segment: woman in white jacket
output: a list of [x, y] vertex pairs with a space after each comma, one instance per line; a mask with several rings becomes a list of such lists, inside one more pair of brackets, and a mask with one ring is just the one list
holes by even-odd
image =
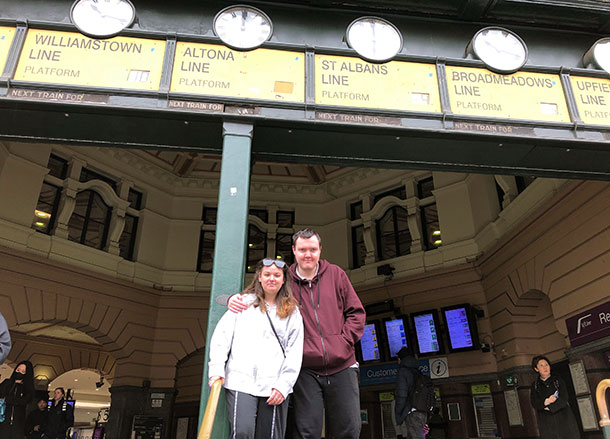
[[299, 374], [302, 360], [303, 338], [303, 324], [298, 305], [289, 288], [287, 264], [283, 260], [264, 259], [258, 263], [253, 281], [241, 294], [245, 302], [251, 305], [246, 310], [238, 314], [227, 311], [216, 326], [210, 344], [209, 385], [219, 379], [223, 380], [229, 419], [231, 426], [231, 439], [283, 439], [285, 434], [288, 405], [287, 400]]

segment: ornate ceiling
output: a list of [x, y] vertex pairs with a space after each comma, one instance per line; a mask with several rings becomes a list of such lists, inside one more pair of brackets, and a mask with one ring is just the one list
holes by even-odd
[[30, 336], [41, 336], [61, 340], [68, 340], [99, 345], [99, 343], [93, 338], [81, 331], [70, 327], [59, 325], [43, 323], [31, 323], [14, 326], [9, 331]]
[[[133, 150], [134, 154], [145, 160], [149, 161], [179, 177], [220, 178], [221, 156], [217, 155], [186, 152], [143, 150]], [[265, 162], [252, 162], [252, 179], [257, 180], [281, 180], [285, 182], [309, 184], [320, 184], [325, 182], [331, 177], [338, 176], [350, 168], [334, 166], [277, 163]]]

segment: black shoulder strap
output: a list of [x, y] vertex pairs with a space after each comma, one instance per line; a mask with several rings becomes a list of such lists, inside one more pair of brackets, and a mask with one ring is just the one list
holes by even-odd
[[286, 357], [286, 356], [284, 348], [281, 342], [273, 324], [269, 316], [268, 312], [265, 313], [268, 319], [271, 326], [273, 332], [282, 350], [282, 352], [285, 359]]

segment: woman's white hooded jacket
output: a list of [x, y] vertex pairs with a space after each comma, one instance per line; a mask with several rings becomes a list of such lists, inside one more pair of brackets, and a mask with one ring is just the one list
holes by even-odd
[[[280, 319], [276, 314], [276, 306], [267, 307], [269, 316], [285, 351], [285, 358], [268, 318], [260, 308], [250, 305], [247, 310], [240, 313], [226, 312], [217, 325], [212, 336], [210, 346], [209, 377], [217, 376], [225, 378], [224, 388], [262, 397], [270, 396], [273, 388], [277, 389], [285, 398], [291, 393], [300, 371], [302, 361], [303, 341], [303, 322], [298, 308], [288, 318]], [[247, 294], [242, 296], [245, 303], [252, 304], [255, 299], [255, 294]]]

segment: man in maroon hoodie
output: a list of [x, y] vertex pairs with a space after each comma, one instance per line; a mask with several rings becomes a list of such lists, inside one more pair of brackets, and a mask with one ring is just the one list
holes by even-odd
[[[364, 309], [345, 272], [339, 267], [324, 260], [320, 260], [321, 242], [319, 235], [311, 229], [305, 229], [293, 234], [293, 251], [296, 261], [290, 268], [292, 292], [299, 302], [305, 331], [302, 368], [294, 389], [293, 400], [296, 437], [300, 439], [319, 439], [322, 434], [323, 409], [326, 409], [326, 425], [333, 439], [359, 439], [361, 427], [359, 389], [354, 345], [362, 335], [366, 318]], [[240, 298], [236, 295], [231, 298], [229, 307], [234, 313], [246, 308], [240, 303]]]

